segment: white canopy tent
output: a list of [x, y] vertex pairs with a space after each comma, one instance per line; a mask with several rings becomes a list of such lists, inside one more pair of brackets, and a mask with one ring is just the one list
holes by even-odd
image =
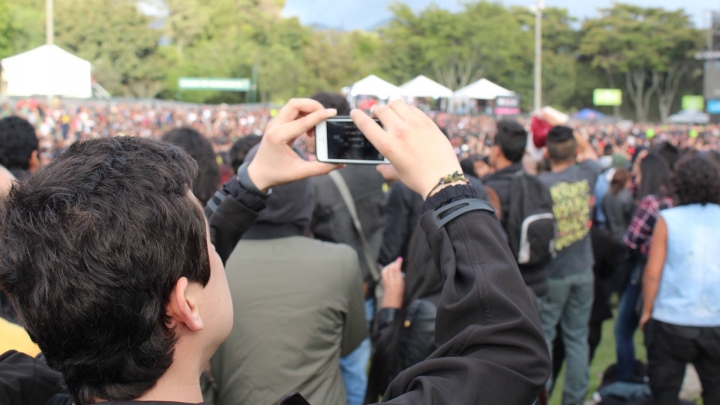
[[374, 75], [371, 75], [355, 83], [351, 86], [350, 95], [351, 97], [362, 96], [373, 96], [383, 100], [387, 99], [396, 98], [401, 95], [401, 89], [398, 87]]
[[457, 100], [494, 100], [499, 96], [513, 96], [515, 93], [496, 84], [488, 80], [483, 78], [455, 92], [453, 97]]
[[92, 64], [54, 45], [44, 45], [32, 50], [4, 59], [0, 63], [2, 67], [2, 79], [6, 88], [6, 96], [35, 96], [40, 95], [69, 97], [74, 98], [90, 98], [92, 94]]
[[452, 90], [432, 80], [423, 75], [421, 75], [399, 87], [404, 97], [427, 98], [432, 98], [436, 99], [441, 98], [452, 98], [454, 94]]

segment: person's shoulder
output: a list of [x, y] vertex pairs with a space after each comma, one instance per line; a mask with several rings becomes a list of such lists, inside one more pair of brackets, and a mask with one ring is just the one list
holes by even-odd
[[590, 176], [594, 176], [596, 181], [597, 178], [603, 171], [602, 167], [597, 160], [589, 159], [585, 160], [576, 166], [581, 169], [588, 172]]
[[357, 254], [356, 250], [346, 244], [329, 242], [319, 240], [305, 237], [298, 237], [294, 238], [288, 238], [288, 248], [298, 253], [302, 252], [304, 256], [323, 261], [331, 261], [335, 263], [339, 261], [357, 261]]

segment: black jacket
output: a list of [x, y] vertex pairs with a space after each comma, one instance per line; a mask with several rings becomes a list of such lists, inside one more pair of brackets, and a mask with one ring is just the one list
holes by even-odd
[[[385, 209], [385, 225], [379, 259], [380, 265], [385, 266], [400, 258], [407, 258], [410, 243], [413, 233], [418, 225], [422, 211], [423, 197], [400, 182], [396, 182], [390, 191]], [[470, 177], [471, 183], [478, 193], [481, 199], [487, 201], [488, 197], [483, 182], [475, 177]]]
[[[548, 350], [534, 301], [525, 287], [512, 254], [504, 241], [501, 225], [491, 212], [476, 210], [465, 213], [443, 226], [438, 226], [432, 212], [458, 200], [478, 199], [478, 192], [469, 186], [454, 186], [443, 190], [424, 203], [421, 223], [444, 284], [438, 309], [435, 342], [438, 349], [426, 360], [406, 370], [395, 379], [383, 398], [385, 402], [396, 404], [430, 405], [497, 404], [527, 405], [532, 403], [549, 376], [550, 364]], [[244, 232], [253, 222], [262, 199], [249, 198], [238, 188], [219, 204], [209, 208], [211, 232], [221, 257], [225, 260]], [[8, 385], [0, 373], [0, 392], [16, 390], [19, 383]], [[36, 374], [28, 372], [19, 380], [37, 378]], [[9, 402], [13, 404], [45, 405], [43, 403]]]

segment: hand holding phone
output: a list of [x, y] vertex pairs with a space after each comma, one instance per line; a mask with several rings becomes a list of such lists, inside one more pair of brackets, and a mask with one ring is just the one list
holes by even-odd
[[[326, 163], [347, 164], [365, 164], [372, 165], [385, 164], [390, 163], [383, 156], [358, 128], [350, 117], [334, 117], [318, 124], [315, 129], [316, 147], [316, 154], [318, 161]], [[375, 121], [380, 124], [379, 120]]]
[[444, 187], [435, 188], [440, 179], [455, 172], [461, 172], [459, 161], [450, 142], [433, 121], [424, 113], [415, 107], [410, 106], [398, 99], [387, 106], [376, 107], [372, 113], [382, 121], [383, 129], [371, 118], [361, 111], [355, 110], [351, 112], [351, 116], [363, 133], [394, 166], [402, 182], [410, 188], [423, 196], [427, 196], [434, 188], [436, 193]]
[[325, 174], [340, 167], [336, 165], [304, 161], [291, 147], [297, 138], [311, 130], [319, 123], [336, 115], [336, 109], [325, 109], [318, 101], [307, 99], [293, 99], [284, 106], [273, 121], [268, 125], [255, 158], [248, 168], [248, 175], [255, 186], [261, 190], [314, 176]]

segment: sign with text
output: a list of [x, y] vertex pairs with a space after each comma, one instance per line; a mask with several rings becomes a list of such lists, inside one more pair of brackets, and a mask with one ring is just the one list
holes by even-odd
[[241, 79], [221, 78], [197, 78], [183, 77], [178, 79], [178, 90], [213, 90], [220, 91], [243, 92], [249, 91], [251, 88], [251, 80], [242, 78]]
[[593, 102], [595, 106], [622, 106], [622, 91], [618, 89], [595, 89], [593, 95]]
[[703, 96], [687, 95], [689, 96], [683, 96], [681, 106], [682, 104], [682, 110], [688, 110], [703, 111], [705, 107], [705, 100]]
[[494, 115], [517, 115], [521, 114], [520, 101], [520, 96], [500, 96], [496, 98], [494, 108]]

